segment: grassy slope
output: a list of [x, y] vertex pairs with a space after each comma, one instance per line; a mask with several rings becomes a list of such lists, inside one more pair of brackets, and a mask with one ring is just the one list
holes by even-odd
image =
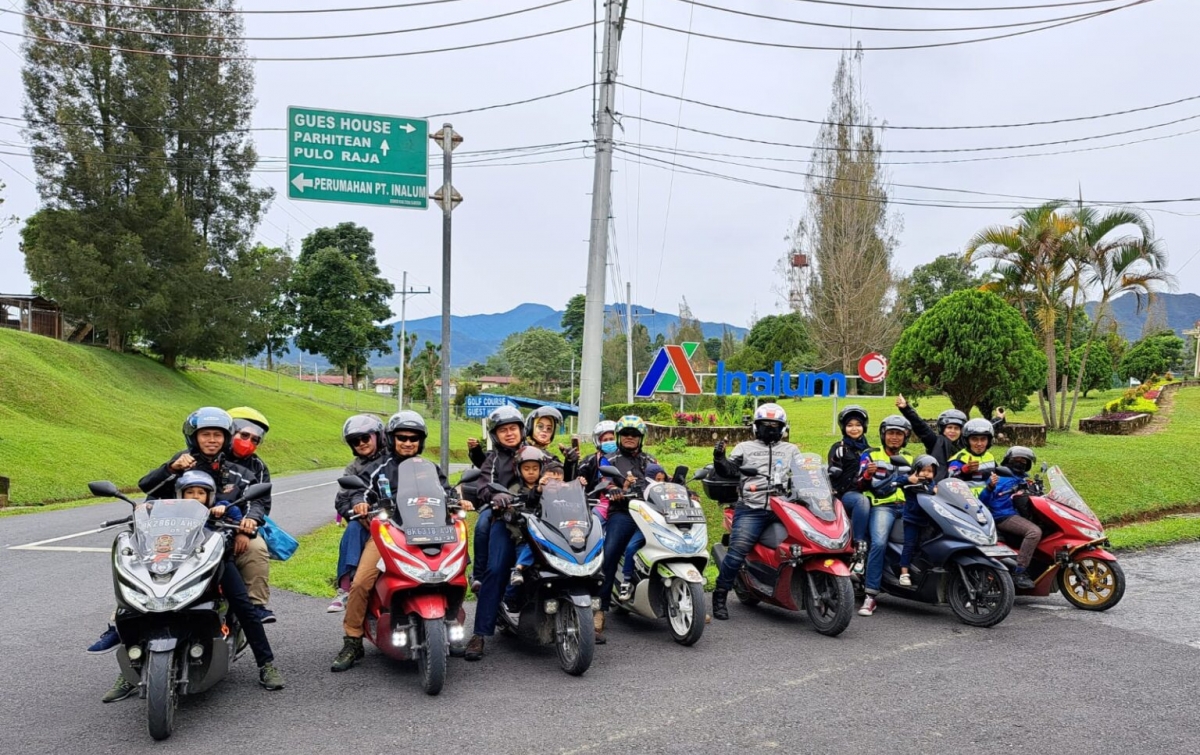
[[[253, 405], [272, 421], [272, 431], [262, 453], [275, 473], [342, 466], [349, 454], [339, 435], [342, 422], [353, 410], [313, 402], [295, 395], [308, 388], [292, 378], [282, 378], [283, 385], [295, 384], [283, 393], [234, 380], [216, 371], [171, 371], [151, 359], [65, 343], [5, 329], [0, 331], [0, 474], [12, 478], [11, 503], [19, 505], [85, 497], [87, 480], [108, 479], [129, 488], [147, 471], [183, 446], [178, 428], [187, 414], [200, 405]], [[474, 422], [453, 422], [452, 427], [452, 456], [465, 458], [465, 438], [479, 431]], [[439, 431], [434, 424], [430, 445], [437, 447]]]

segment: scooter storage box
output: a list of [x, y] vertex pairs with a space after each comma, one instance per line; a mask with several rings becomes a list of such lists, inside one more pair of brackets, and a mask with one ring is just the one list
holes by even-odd
[[713, 500], [722, 504], [733, 504], [738, 501], [740, 480], [709, 476], [701, 481], [706, 495]]

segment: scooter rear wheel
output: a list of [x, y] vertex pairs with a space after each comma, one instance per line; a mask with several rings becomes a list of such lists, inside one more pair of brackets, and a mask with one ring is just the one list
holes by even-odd
[[424, 691], [430, 695], [438, 695], [445, 684], [448, 650], [445, 621], [439, 617], [434, 619], [422, 619], [418, 625], [421, 635], [420, 639], [423, 647], [416, 660]]
[[[967, 564], [960, 567], [956, 565], [952, 566], [948, 595], [948, 601], [951, 608], [960, 621], [971, 626], [986, 628], [996, 625], [1005, 619], [1011, 611], [1015, 597], [1015, 588], [1009, 571], [979, 564]], [[971, 586], [979, 597], [973, 601], [967, 584], [962, 581], [964, 573]]]
[[[853, 587], [849, 576], [838, 576], [825, 572], [815, 571], [808, 574], [816, 591], [810, 589], [805, 602], [805, 608], [810, 621], [817, 632], [827, 636], [837, 636], [847, 628], [853, 616], [855, 603]], [[798, 578], [806, 578], [798, 574]]]
[[675, 578], [667, 589], [666, 603], [669, 631], [674, 641], [685, 646], [690, 646], [696, 643], [702, 636], [705, 624], [705, 606], [703, 585]]
[[556, 616], [556, 649], [561, 668], [570, 675], [580, 676], [587, 671], [593, 658], [595, 647], [595, 632], [592, 607], [576, 606], [568, 600], [562, 600]]
[[[1056, 575], [1062, 595], [1076, 608], [1093, 611], [1104, 611], [1119, 603], [1125, 592], [1126, 580], [1122, 569], [1117, 562], [1104, 560], [1085, 556], [1060, 569]], [[1076, 567], [1082, 574], [1075, 572]]]
[[173, 728], [173, 718], [177, 701], [176, 666], [174, 650], [150, 652], [147, 657], [144, 674], [146, 688], [148, 732], [154, 740], [163, 740], [171, 736]]

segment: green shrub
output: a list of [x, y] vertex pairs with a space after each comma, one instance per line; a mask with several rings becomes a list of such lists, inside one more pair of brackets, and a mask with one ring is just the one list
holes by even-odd
[[1151, 414], [1157, 413], [1158, 407], [1156, 403], [1138, 395], [1132, 398], [1125, 397], [1109, 402], [1104, 406], [1104, 413], [1127, 412], [1133, 412]]
[[688, 449], [688, 445], [686, 439], [682, 437], [666, 437], [654, 444], [655, 452], [657, 456], [676, 455], [686, 453]]
[[636, 402], [632, 404], [625, 403], [613, 404], [602, 407], [602, 414], [605, 419], [615, 421], [626, 415], [636, 415], [641, 417], [644, 421], [653, 423], [672, 424], [676, 410], [670, 404], [663, 402]]

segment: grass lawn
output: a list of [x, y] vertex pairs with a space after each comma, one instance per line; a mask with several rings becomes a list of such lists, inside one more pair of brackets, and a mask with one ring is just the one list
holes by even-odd
[[1114, 548], [1121, 550], [1140, 549], [1183, 542], [1200, 541], [1200, 517], [1192, 516], [1168, 516], [1157, 520], [1111, 529], [1107, 531]]

